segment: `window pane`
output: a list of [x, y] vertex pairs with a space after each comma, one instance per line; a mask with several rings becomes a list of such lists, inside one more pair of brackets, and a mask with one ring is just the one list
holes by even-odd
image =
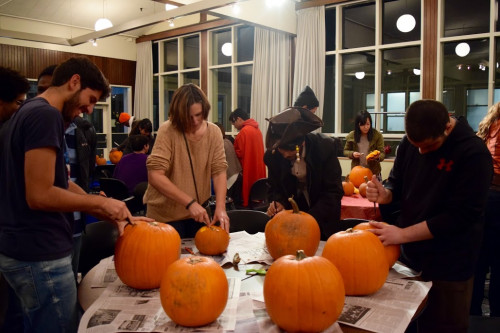
[[216, 69], [212, 70], [212, 88], [213, 86], [211, 99], [212, 107], [214, 114], [217, 115], [217, 122], [225, 123], [228, 121], [228, 117], [231, 111], [231, 68], [223, 68], [221, 69]]
[[163, 43], [164, 47], [164, 66], [163, 71], [165, 72], [178, 70], [178, 40], [176, 39], [174, 40], [168, 41]]
[[[232, 49], [231, 38], [231, 29], [221, 30], [217, 31], [212, 34], [212, 45], [211, 50], [212, 58], [211, 56], [212, 65], [227, 64], [231, 62]], [[224, 50], [226, 55], [222, 53], [222, 48], [225, 43]]]
[[473, 34], [489, 32], [490, 0], [476, 0], [472, 2], [469, 0], [445, 0], [444, 9], [444, 36], [447, 37]]
[[500, 102], [500, 70], [499, 66], [500, 60], [500, 38], [496, 37], [498, 38], [495, 38], [496, 50], [495, 57], [496, 55], [496, 60], [494, 63], [496, 68], [494, 72], [495, 78], [494, 77], [495, 82], [494, 103]]
[[351, 132], [354, 128], [354, 118], [358, 112], [366, 108], [365, 102], [367, 94], [374, 94], [374, 73], [375, 69], [374, 64], [375, 57], [373, 52], [361, 52], [342, 56], [342, 73], [343, 77], [342, 92], [342, 132]]
[[172, 74], [174, 75], [169, 75], [163, 76], [164, 88], [164, 119], [167, 120], [168, 116], [169, 106], [174, 93], [178, 87], [178, 78], [177, 74]]
[[[380, 118], [382, 122], [380, 128], [387, 132], [404, 132], [404, 113], [410, 102], [410, 98], [409, 93], [416, 92], [419, 96], [420, 86], [420, 77], [419, 73], [420, 63], [420, 47], [409, 47], [405, 48], [391, 49], [382, 52], [382, 73], [383, 77], [381, 86], [383, 95], [387, 95], [387, 108], [386, 112], [396, 114], [382, 114]], [[396, 104], [396, 100], [400, 103], [402, 100], [402, 104]]]
[[358, 5], [348, 6], [343, 8], [343, 35], [342, 44], [344, 49], [375, 45], [375, 3], [374, 1]]
[[184, 73], [183, 76], [183, 83], [186, 84], [190, 83], [200, 86], [200, 76], [199, 71], [194, 71], [192, 72]]
[[237, 82], [238, 100], [237, 107], [241, 108], [248, 113], [250, 113], [250, 106], [251, 95], [252, 73], [252, 65], [248, 65], [244, 66], [237, 66]]
[[199, 36], [192, 36], [183, 39], [183, 47], [184, 65], [183, 69], [191, 69], [200, 67], [199, 62]]
[[[410, 0], [402, 1], [384, 0], [383, 5], [383, 32], [382, 39], [384, 44], [412, 41], [420, 39], [421, 21], [421, 0]], [[402, 15], [412, 15], [414, 26], [411, 23], [412, 21], [410, 17]], [[408, 30], [412, 26], [414, 27], [410, 30]]]
[[325, 11], [325, 21], [326, 47], [326, 51], [331, 51], [335, 50], [336, 46], [336, 8], [326, 8]]
[[157, 76], [153, 76], [153, 127], [154, 131], [157, 131], [159, 127], [160, 123], [159, 122], [159, 106], [160, 108], [159, 99], [159, 77]]
[[483, 119], [487, 112], [487, 103], [488, 89], [472, 89], [467, 92], [467, 119], [470, 125], [476, 132], [478, 129], [479, 122]]
[[159, 59], [158, 48], [158, 44], [159, 43], [155, 42], [153, 43], [152, 44], [152, 48], [153, 66], [153, 73], [156, 74], [159, 72]]
[[324, 125], [321, 132], [328, 133], [335, 133], [335, 56], [333, 55], [331, 56], [326, 56], [325, 65], [326, 65], [325, 72], [325, 86], [324, 101], [324, 105], [319, 107], [323, 110], [322, 115]]
[[243, 26], [237, 28], [237, 38], [236, 42], [237, 44], [237, 62], [251, 61], [253, 60], [254, 50], [254, 26]]
[[103, 106], [99, 105], [96, 105], [93, 110], [92, 114], [84, 113], [83, 114], [83, 118], [91, 122], [95, 129], [96, 133], [104, 133], [103, 122]]
[[458, 42], [450, 42], [444, 44], [443, 82], [443, 101], [450, 112], [455, 112], [455, 116], [466, 116], [469, 121], [469, 111], [471, 112], [470, 116], [473, 117], [474, 111], [472, 107], [488, 105], [487, 97], [483, 98], [475, 97], [473, 105], [468, 105], [468, 90], [484, 89], [488, 89], [488, 72], [487, 68], [488, 64], [485, 60], [488, 56], [489, 43], [487, 39], [485, 40], [466, 40], [470, 47], [470, 53], [464, 57], [458, 56], [455, 51]]

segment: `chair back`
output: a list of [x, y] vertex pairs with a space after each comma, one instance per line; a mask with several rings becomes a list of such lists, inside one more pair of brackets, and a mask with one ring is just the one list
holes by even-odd
[[128, 188], [124, 182], [118, 179], [112, 178], [100, 178], [100, 190], [104, 192], [107, 196], [119, 200], [124, 200], [129, 197], [130, 197]]
[[269, 201], [267, 195], [269, 186], [267, 178], [261, 178], [254, 182], [251, 187], [249, 197], [249, 208], [253, 210], [257, 210], [261, 211], [266, 212], [269, 205]]
[[358, 218], [347, 218], [339, 221], [339, 229], [336, 231], [344, 231], [357, 225], [364, 222], [368, 222], [370, 220]]
[[104, 165], [98, 165], [95, 167], [94, 174], [94, 180], [98, 180], [104, 177], [105, 178], [111, 178], [113, 175], [114, 170], [116, 166], [115, 164], [106, 164]]
[[261, 211], [253, 210], [232, 210], [227, 212], [227, 214], [230, 219], [230, 232], [245, 231], [250, 234], [254, 234], [258, 232], [265, 232], [265, 227], [270, 218], [267, 214]]
[[114, 254], [115, 244], [118, 238], [119, 233], [117, 227], [110, 222], [104, 221], [98, 221], [87, 225], [82, 235], [81, 242], [81, 246], [78, 271], [82, 273], [83, 276], [103, 259]]

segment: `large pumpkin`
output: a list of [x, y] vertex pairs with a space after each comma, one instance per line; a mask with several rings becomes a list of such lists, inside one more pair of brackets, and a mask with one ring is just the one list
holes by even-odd
[[135, 224], [129, 225], [125, 228], [123, 235], [119, 237], [115, 246], [115, 254], [114, 261], [117, 274], [123, 283], [131, 287], [138, 289], [151, 289], [160, 287], [161, 278], [169, 265], [180, 257], [180, 248], [181, 240], [177, 231], [171, 226], [164, 223], [139, 221]]
[[291, 210], [282, 211], [274, 216], [266, 225], [265, 230], [266, 245], [270, 255], [275, 259], [285, 255], [295, 254], [299, 250], [303, 250], [307, 256], [312, 256], [315, 254], [320, 242], [320, 229], [316, 220], [310, 215], [304, 212], [299, 211], [298, 207], [294, 200], [290, 198], [293, 209]]
[[327, 240], [323, 251], [322, 256], [330, 260], [336, 266], [343, 278], [346, 295], [367, 295], [375, 292], [382, 287], [389, 273], [389, 266], [385, 254], [384, 247], [376, 235], [366, 230], [356, 230], [348, 229], [348, 230], [335, 233]]
[[222, 253], [226, 251], [229, 244], [229, 234], [225, 230], [220, 227], [216, 226], [204, 226], [199, 229], [195, 235], [195, 244], [200, 253], [207, 255], [217, 255]]
[[110, 163], [116, 164], [120, 161], [123, 155], [123, 152], [118, 150], [114, 150], [116, 151], [111, 151], [109, 154], [109, 160], [112, 162]]
[[320, 332], [332, 325], [337, 319], [342, 311], [344, 304], [345, 293], [342, 278], [336, 267], [328, 260], [320, 256], [306, 257], [303, 251], [298, 251], [296, 255], [287, 255], [280, 258], [273, 263], [266, 274], [263, 291], [267, 312], [274, 323], [287, 332]]
[[349, 175], [347, 175], [345, 179], [342, 183], [344, 194], [346, 196], [350, 196], [354, 194], [354, 189], [355, 189], [354, 185], [349, 179]]
[[[385, 253], [389, 264], [389, 267], [392, 267], [396, 262], [399, 258], [400, 254], [400, 245], [387, 245], [389, 246], [384, 246]], [[355, 230], [362, 230], [375, 229], [368, 223], [370, 222], [362, 222], [352, 228]], [[388, 223], [382, 222], [380, 222], [386, 224]]]
[[355, 187], [359, 188], [360, 185], [365, 182], [364, 176], [365, 177], [367, 177], [370, 181], [373, 175], [373, 174], [370, 169], [362, 166], [355, 166], [355, 167], [351, 169], [349, 176], [350, 181], [354, 184]]
[[210, 323], [217, 319], [224, 309], [226, 305], [228, 297], [228, 281], [222, 268], [213, 259], [206, 257], [192, 256], [185, 258], [181, 258], [170, 265], [166, 271], [161, 282], [160, 293], [160, 297], [162, 306], [167, 315], [177, 324], [190, 327], [202, 326]]

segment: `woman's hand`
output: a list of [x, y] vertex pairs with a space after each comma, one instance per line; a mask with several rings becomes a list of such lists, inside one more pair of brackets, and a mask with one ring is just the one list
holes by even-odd
[[220, 209], [216, 208], [212, 222], [209, 224], [211, 225], [215, 224], [217, 221], [220, 222], [220, 227], [229, 233], [230, 231], [230, 220], [227, 214], [225, 209]]
[[363, 154], [358, 152], [353, 152], [353, 158], [359, 159]]
[[189, 207], [189, 211], [192, 218], [196, 221], [201, 223], [205, 223], [206, 225], [210, 225], [210, 219], [208, 214], [205, 208], [201, 206], [198, 202], [193, 202]]
[[268, 213], [266, 214], [272, 217], [281, 211], [284, 210], [284, 206], [280, 203], [276, 201], [272, 201], [269, 206], [266, 213]]

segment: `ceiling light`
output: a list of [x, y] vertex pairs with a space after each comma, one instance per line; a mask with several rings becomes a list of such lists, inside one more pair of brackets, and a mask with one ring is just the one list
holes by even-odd
[[168, 22], [170, 27], [174, 27], [175, 25], [173, 21], [173, 19], [172, 19], [168, 20]]
[[387, 71], [387, 75], [391, 75], [392, 74], [392, 70], [388, 69]]
[[109, 28], [113, 26], [112, 22], [109, 19], [105, 18], [99, 18], [95, 23], [95, 30], [98, 31], [103, 30]]
[[267, 6], [272, 8], [273, 7], [278, 7], [282, 5], [283, 3], [284, 5], [285, 0], [266, 0], [266, 2]]
[[97, 45], [97, 40], [96, 39], [92, 39], [88, 41], [91, 43], [92, 43], [92, 44], [95, 48], [98, 44]]
[[468, 55], [470, 51], [470, 47], [466, 42], [462, 42], [457, 45], [455, 49], [456, 54], [461, 57], [464, 57]]
[[408, 14], [404, 14], [399, 17], [396, 24], [397, 28], [402, 32], [406, 33], [411, 31], [415, 28], [416, 24], [416, 20], [415, 19], [412, 15]]
[[241, 8], [239, 4], [238, 3], [234, 3], [232, 6], [232, 12], [234, 15], [238, 15], [241, 11]]
[[165, 10], [168, 11], [173, 9], [178, 8], [178, 6], [170, 4], [165, 4]]
[[224, 55], [230, 57], [228, 56], [232, 56], [232, 44], [228, 42], [222, 45], [221, 50], [223, 54]]
[[360, 80], [364, 78], [365, 76], [365, 72], [363, 71], [359, 72], [357, 72], [355, 73], [355, 77]]
[[421, 74], [421, 70], [417, 68], [414, 68], [413, 71], [414, 74], [418, 76], [419, 75]]

